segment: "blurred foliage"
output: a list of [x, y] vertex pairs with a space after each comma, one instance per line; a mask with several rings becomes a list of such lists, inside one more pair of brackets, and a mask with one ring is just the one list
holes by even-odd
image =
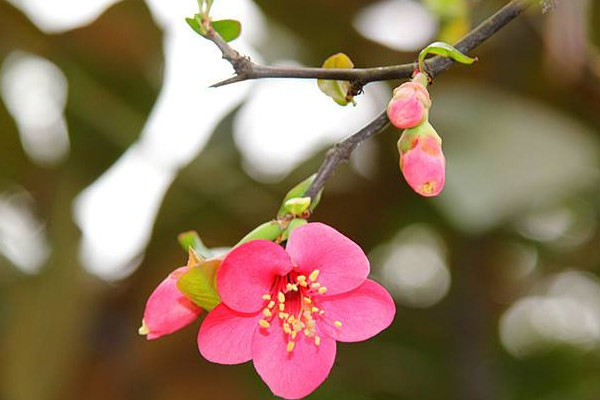
[[[327, 186], [314, 218], [336, 227], [369, 251], [391, 240], [404, 227], [420, 222], [434, 228], [445, 240], [452, 279], [450, 291], [442, 301], [428, 308], [399, 307], [394, 325], [377, 338], [365, 343], [338, 346], [338, 359], [329, 380], [310, 397], [316, 399], [596, 400], [600, 391], [600, 358], [596, 347], [587, 350], [564, 345], [521, 358], [510, 355], [499, 340], [499, 318], [516, 300], [536, 291], [548, 276], [569, 269], [600, 274], [600, 236], [595, 229], [600, 211], [597, 175], [600, 125], [599, 2], [576, 0], [559, 2], [558, 9], [543, 16], [535, 9], [503, 30], [475, 52], [481, 61], [470, 68], [456, 67], [435, 80], [432, 113], [446, 146], [449, 167], [448, 191], [440, 200], [428, 201], [414, 194], [401, 180], [397, 166], [396, 133], [391, 129], [373, 140], [377, 173], [369, 179], [342, 165]], [[180, 172], [161, 206], [144, 260], [138, 270], [126, 280], [111, 285], [85, 273], [77, 259], [80, 234], [72, 219], [72, 199], [95, 180], [136, 140], [162, 87], [163, 37], [143, 0], [125, 0], [114, 5], [90, 25], [60, 34], [45, 35], [11, 4], [0, 1], [0, 62], [15, 48], [41, 55], [57, 64], [69, 79], [67, 114], [72, 149], [68, 160], [56, 167], [39, 167], [24, 154], [13, 119], [0, 104], [0, 193], [27, 190], [35, 200], [35, 214], [44, 222], [52, 254], [39, 275], [19, 273], [6, 258], [0, 257], [0, 398], [13, 400], [98, 399], [256, 399], [271, 396], [249, 364], [234, 367], [214, 365], [202, 360], [196, 349], [196, 325], [150, 344], [136, 334], [146, 299], [156, 284], [187, 258], [175, 239], [180, 232], [195, 228], [209, 248], [234, 244], [257, 224], [274, 217], [285, 191], [318, 169], [323, 153], [309, 159], [281, 183], [267, 184], [254, 181], [244, 171], [232, 138], [232, 114], [221, 122], [201, 155]], [[400, 54], [364, 38], [352, 28], [352, 18], [369, 0], [255, 1], [267, 17], [269, 29], [290, 31], [301, 49], [297, 61], [316, 66], [336, 50], [350, 54], [357, 67], [413, 62], [416, 54]], [[503, 5], [502, 1], [431, 1], [426, 2], [442, 21], [441, 39], [451, 42], [473, 24]], [[576, 234], [567, 228], [548, 240], [535, 235], [535, 223], [525, 217], [546, 207], [571, 210], [577, 223], [592, 222], [584, 239], [563, 245]], [[582, 55], [569, 71], [558, 68], [552, 55], [568, 44], [553, 39], [569, 22], [586, 26]], [[514, 244], [531, 247], [538, 256], [535, 271], [528, 275], [514, 275], [507, 251]], [[260, 49], [271, 59], [291, 57], [288, 47], [275, 45], [279, 37], [269, 37]], [[586, 7], [587, 13], [568, 12], [572, 7]]]

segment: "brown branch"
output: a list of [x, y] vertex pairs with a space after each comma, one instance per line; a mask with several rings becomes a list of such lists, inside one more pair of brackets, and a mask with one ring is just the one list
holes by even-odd
[[[221, 51], [223, 58], [230, 62], [235, 71], [235, 76], [212, 86], [217, 87], [245, 80], [268, 78], [300, 78], [344, 80], [360, 85], [375, 81], [396, 79], [410, 77], [416, 67], [416, 63], [373, 68], [339, 69], [310, 68], [300, 67], [276, 67], [263, 65], [252, 62], [249, 58], [237, 52], [214, 31], [209, 25], [205, 37], [215, 43]], [[363, 142], [388, 127], [389, 123], [385, 110], [374, 120], [354, 134], [342, 141], [335, 144], [327, 153], [314, 181], [307, 191], [306, 196], [311, 198], [317, 195], [323, 188], [326, 182], [340, 163], [347, 162], [355, 149]], [[495, 34], [499, 30], [533, 4], [537, 0], [512, 0], [502, 8], [470, 32], [454, 46], [463, 53], [467, 53]], [[425, 61], [425, 71], [433, 78], [450, 67], [454, 61], [440, 57], [433, 57]]]
[[[364, 141], [382, 131], [390, 125], [385, 110], [377, 118], [357, 132], [342, 141], [335, 144], [327, 153], [314, 181], [307, 191], [306, 196], [312, 198], [321, 191], [325, 183], [340, 163], [348, 161], [353, 151]], [[533, 4], [535, 0], [513, 0], [474, 29], [456, 44], [456, 48], [465, 53], [473, 49], [490, 37]], [[433, 57], [426, 64], [426, 70], [431, 77], [435, 76], [449, 68], [453, 61], [439, 57]]]

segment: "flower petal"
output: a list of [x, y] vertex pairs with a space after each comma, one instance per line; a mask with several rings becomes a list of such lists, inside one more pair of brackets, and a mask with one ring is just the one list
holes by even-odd
[[209, 361], [221, 364], [237, 364], [249, 361], [252, 357], [252, 340], [254, 333], [258, 326], [258, 320], [261, 314], [250, 315], [237, 313], [221, 303], [206, 316], [200, 328], [198, 335], [198, 347], [202, 356]]
[[227, 306], [236, 311], [244, 313], [253, 313], [259, 311], [264, 305], [263, 295], [269, 293], [275, 277], [287, 274], [292, 268], [291, 260], [283, 248], [275, 243], [265, 240], [254, 240], [233, 249], [224, 259], [217, 273], [217, 285], [221, 299]]
[[299, 335], [294, 348], [291, 352], [287, 352], [287, 338], [279, 325], [273, 325], [269, 330], [259, 329], [255, 332], [252, 347], [253, 363], [258, 373], [274, 394], [287, 399], [297, 399], [307, 396], [317, 388], [327, 377], [334, 363], [336, 350], [335, 340], [326, 336], [322, 337], [320, 346], [316, 346], [313, 340], [303, 335]]
[[286, 249], [292, 260], [298, 267], [299, 272], [307, 275], [317, 268], [320, 272], [317, 280], [327, 288], [327, 295], [337, 294], [347, 292], [359, 286], [366, 278], [370, 270], [369, 261], [361, 248], [351, 240], [336, 230], [322, 223], [310, 223], [294, 230], [289, 238]]
[[175, 270], [166, 278], [160, 283], [150, 296], [147, 302], [144, 314], [142, 333], [145, 333], [148, 340], [155, 339], [181, 329], [196, 320], [202, 309], [184, 296], [178, 289], [176, 285], [178, 279], [180, 275], [187, 271], [187, 267], [182, 267]]
[[[392, 323], [396, 309], [392, 298], [385, 288], [374, 281], [367, 279], [364, 283], [353, 291], [336, 296], [322, 297], [320, 307], [325, 310], [325, 321], [319, 324], [324, 331], [339, 341], [346, 342], [354, 342], [366, 340], [378, 334]], [[334, 325], [335, 320], [341, 322], [340, 328]]]

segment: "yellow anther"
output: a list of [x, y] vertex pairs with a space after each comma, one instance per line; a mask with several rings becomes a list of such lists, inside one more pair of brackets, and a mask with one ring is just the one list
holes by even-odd
[[282, 311], [286, 308], [285, 307], [284, 303], [280, 303], [279, 306], [279, 310]]
[[285, 301], [285, 296], [282, 292], [278, 292], [277, 296], [278, 300], [280, 303], [284, 303]]
[[318, 288], [322, 285], [320, 283], [316, 282], [314, 283], [312, 283], [311, 286], [313, 288]]
[[262, 299], [267, 300], [271, 300], [271, 298], [270, 294], [264, 294], [262, 297]]
[[298, 291], [298, 289], [297, 285], [293, 284], [292, 286], [292, 290], [294, 291]]
[[306, 276], [302, 275], [298, 275], [296, 279], [298, 283], [305, 282], [306, 280]]
[[298, 331], [295, 331], [295, 330], [291, 332], [291, 338], [294, 339], [296, 338]]
[[291, 291], [292, 289], [292, 285], [291, 283], [287, 283], [286, 285], [286, 289], [287, 291]]
[[315, 313], [319, 312], [319, 308], [313, 306], [311, 309], [312, 314], [313, 313]]
[[287, 345], [287, 351], [289, 352], [293, 351], [295, 344], [295, 342], [291, 341], [289, 341]]
[[318, 293], [321, 294], [325, 294], [327, 292], [327, 288], [325, 287], [321, 287], [318, 289]]
[[268, 304], [267, 308], [268, 307], [270, 309], [272, 309], [275, 305], [275, 303], [272, 299]]
[[265, 317], [270, 317], [272, 316], [272, 312], [267, 308], [265, 308], [264, 310], [263, 308], [263, 313]]
[[341, 328], [342, 327], [342, 323], [341, 322], [336, 320], [334, 323], [334, 324], [337, 328]]
[[305, 281], [301, 281], [303, 282], [298, 282], [298, 286], [299, 285], [303, 287], [307, 287], [308, 285], [309, 284]]
[[320, 346], [321, 340], [322, 339], [318, 336], [315, 336], [314, 341], [314, 342], [316, 346]]
[[320, 310], [319, 312], [319, 316], [320, 314], [321, 316], [325, 314], [325, 310]]
[[284, 332], [288, 334], [292, 333], [291, 332], [290, 325], [288, 323], [284, 323], [283, 326]]
[[304, 300], [307, 304], [311, 304], [312, 302], [312, 301], [309, 297], [305, 297], [303, 298]]
[[270, 323], [267, 321], [263, 319], [260, 319], [259, 321], [259, 325], [264, 328], [266, 328], [270, 327]]
[[303, 331], [305, 335], [305, 336], [310, 337], [312, 335], [311, 331], [307, 328], [308, 329], [304, 329], [304, 331]]
[[309, 279], [314, 282], [315, 281], [316, 281], [319, 275], [320, 271], [317, 269], [316, 269], [312, 271], [309, 276]]

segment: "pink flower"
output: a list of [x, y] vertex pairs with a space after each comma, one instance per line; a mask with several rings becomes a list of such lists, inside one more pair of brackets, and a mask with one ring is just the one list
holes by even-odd
[[413, 128], [421, 123], [425, 119], [427, 111], [431, 105], [431, 101], [427, 90], [421, 83], [412, 82], [405, 82], [394, 90], [393, 97], [389, 103], [387, 109], [388, 118], [392, 124], [398, 128], [403, 129]]
[[359, 246], [333, 228], [320, 223], [310, 223], [293, 230], [285, 250], [273, 242], [262, 240], [251, 241], [232, 250], [223, 261], [217, 276], [217, 285], [223, 302], [208, 314], [199, 331], [198, 344], [201, 354], [209, 361], [224, 364], [237, 364], [252, 360], [256, 370], [274, 394], [289, 399], [297, 399], [308, 395], [326, 379], [335, 360], [336, 341], [349, 342], [363, 341], [377, 334], [390, 325], [395, 313], [395, 306], [388, 292], [376, 282], [366, 279], [370, 269], [368, 260]]
[[438, 195], [443, 189], [445, 182], [445, 158], [442, 152], [441, 145], [441, 140], [435, 137], [427, 135], [428, 136], [417, 136], [414, 140], [412, 148], [405, 152], [401, 152], [400, 157], [400, 167], [407, 182], [414, 191], [423, 196], [430, 197]]
[[197, 319], [202, 309], [182, 294], [177, 287], [177, 282], [180, 276], [188, 270], [188, 266], [175, 269], [161, 282], [148, 299], [144, 313], [143, 321], [139, 333], [146, 336], [148, 340], [156, 339], [160, 337], [174, 332], [188, 325]]

